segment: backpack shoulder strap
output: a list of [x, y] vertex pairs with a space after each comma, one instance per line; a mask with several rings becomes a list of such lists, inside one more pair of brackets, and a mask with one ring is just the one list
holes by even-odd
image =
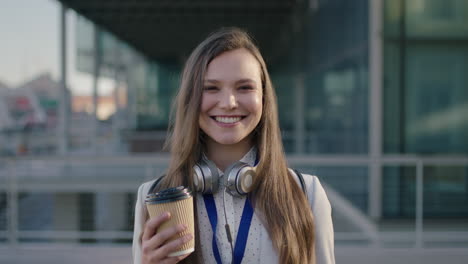
[[307, 194], [307, 192], [304, 179], [303, 175], [296, 169], [293, 169], [293, 170], [297, 176], [300, 182], [301, 186], [302, 189], [305, 194]]
[[148, 194], [149, 194], [153, 193], [155, 189], [157, 186], [165, 176], [165, 174], [164, 174], [161, 176], [157, 179], [156, 179], [149, 189]]

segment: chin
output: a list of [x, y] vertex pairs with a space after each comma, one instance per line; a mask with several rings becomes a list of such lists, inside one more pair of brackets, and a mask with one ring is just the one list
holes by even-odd
[[216, 143], [223, 145], [233, 145], [237, 144], [241, 142], [241, 140], [234, 140], [230, 139], [226, 139], [224, 140], [216, 140], [215, 139]]
[[214, 141], [219, 144], [224, 145], [234, 145], [242, 142], [245, 137], [243, 138], [235, 138], [229, 137], [231, 138], [215, 138]]

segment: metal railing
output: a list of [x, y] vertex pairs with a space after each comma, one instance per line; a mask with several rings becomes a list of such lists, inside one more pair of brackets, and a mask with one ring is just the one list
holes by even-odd
[[[49, 192], [56, 193], [112, 191], [134, 193], [139, 184], [144, 181], [152, 179], [166, 168], [169, 160], [168, 155], [137, 155], [135, 156], [102, 156], [62, 157], [29, 157], [0, 159], [0, 193], [6, 193], [7, 198], [5, 211], [7, 218], [7, 230], [0, 230], [0, 241], [5, 240], [11, 245], [16, 245], [21, 239], [125, 239], [130, 240], [133, 232], [120, 230], [102, 231], [83, 231], [73, 230], [69, 231], [49, 230], [45, 231], [19, 230], [18, 206], [19, 192]], [[339, 156], [298, 156], [292, 155], [287, 158], [292, 167], [310, 166], [329, 167], [344, 167], [353, 166], [368, 167], [372, 165], [378, 165], [382, 170], [384, 166], [414, 166], [416, 170], [416, 179], [414, 232], [395, 231], [391, 232], [378, 232], [377, 238], [369, 238], [367, 234], [356, 232], [336, 232], [335, 236], [337, 241], [348, 241], [369, 240], [372, 245], [379, 245], [386, 241], [409, 240], [414, 239], [414, 247], [423, 248], [425, 240], [436, 241], [461, 242], [468, 242], [468, 231], [452, 232], [446, 231], [434, 232], [424, 231], [424, 171], [426, 166], [459, 166], [468, 167], [468, 157], [463, 156], [451, 157], [428, 157], [401, 155], [395, 156], [384, 156], [380, 158], [373, 158], [366, 156], [347, 155]], [[90, 173], [95, 175], [79, 175], [84, 173]], [[70, 179], [76, 180], [70, 185]], [[122, 168], [133, 168], [127, 170]]]

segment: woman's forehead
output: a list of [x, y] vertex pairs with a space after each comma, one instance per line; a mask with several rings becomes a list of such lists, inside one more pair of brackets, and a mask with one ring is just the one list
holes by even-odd
[[246, 49], [235, 49], [237, 50], [228, 51], [221, 54], [214, 58], [208, 65], [206, 73], [204, 77], [204, 81], [216, 82], [217, 81], [252, 81], [257, 82], [261, 81], [261, 72], [260, 65], [256, 58]]

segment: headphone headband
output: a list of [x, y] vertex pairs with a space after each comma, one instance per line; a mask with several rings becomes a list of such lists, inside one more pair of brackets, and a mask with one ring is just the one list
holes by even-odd
[[215, 164], [211, 161], [207, 159], [202, 159], [199, 163], [194, 166], [194, 173], [193, 177], [195, 189], [195, 191], [203, 193], [212, 193], [216, 192], [219, 188], [219, 179], [218, 181], [219, 176], [217, 168]]
[[[241, 196], [245, 195], [249, 192], [255, 176], [255, 167], [252, 167], [245, 163], [239, 161], [230, 165], [226, 170], [224, 174], [224, 180], [223, 184], [226, 188], [227, 192], [234, 196]], [[203, 158], [199, 163], [194, 166], [193, 182], [194, 180], [195, 191], [200, 192], [204, 194], [209, 193], [214, 193], [218, 191], [220, 183], [218, 170], [215, 164], [210, 160]]]

